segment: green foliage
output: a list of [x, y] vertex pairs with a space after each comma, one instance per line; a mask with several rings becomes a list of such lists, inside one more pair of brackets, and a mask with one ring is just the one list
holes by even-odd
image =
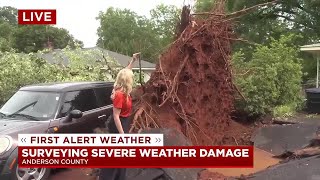
[[309, 118], [312, 119], [317, 118], [318, 115], [316, 114], [309, 114], [305, 116], [307, 117], [305, 118]]
[[[310, 0], [288, 0], [286, 1], [282, 0], [273, 5], [267, 6], [263, 6], [254, 11], [252, 11], [240, 19], [235, 28], [237, 35], [251, 43], [237, 42], [234, 46], [235, 52], [242, 48], [247, 59], [251, 59], [256, 44], [269, 45], [272, 38], [279, 39], [281, 35], [290, 34], [303, 35], [292, 42], [297, 46], [300, 46], [317, 42], [320, 40], [320, 16], [319, 5], [320, 1]], [[310, 54], [306, 53], [300, 53], [299, 56], [304, 59], [303, 63], [304, 81], [311, 79], [315, 79], [316, 75], [316, 62]], [[257, 0], [253, 1], [243, 0], [227, 0], [227, 8], [229, 12], [233, 12], [259, 4], [267, 2], [264, 0]]]
[[122, 10], [120, 9], [109, 8], [105, 13], [100, 12], [99, 17], [97, 18], [100, 22], [100, 26], [98, 30], [98, 34], [99, 38], [97, 44], [100, 47], [127, 55], [131, 55], [136, 52], [141, 51], [144, 57], [149, 58], [153, 55], [147, 49], [154, 49], [155, 39], [153, 35], [151, 23], [147, 21], [146, 17], [139, 16], [135, 13], [127, 9]]
[[[158, 40], [160, 44], [160, 48], [164, 48], [165, 47], [173, 41], [174, 36], [176, 32], [176, 27], [180, 18], [180, 11], [181, 10], [176, 7], [177, 6], [160, 4], [154, 9], [150, 11], [151, 19], [150, 19], [153, 25], [153, 29], [155, 30], [155, 36]], [[159, 52], [155, 53], [158, 54]]]
[[[134, 73], [134, 86], [133, 84], [134, 87], [139, 86], [141, 85], [140, 80], [140, 75], [139, 71], [133, 71]], [[142, 70], [141, 75], [142, 85], [144, 82], [144, 76], [145, 76], [143, 72]]]
[[[280, 0], [275, 4], [267, 6], [262, 6], [253, 11], [252, 11], [238, 19], [235, 27], [235, 31], [239, 37], [247, 41], [239, 41], [234, 44], [233, 50], [236, 51], [242, 50], [246, 59], [252, 59], [252, 55], [257, 45], [263, 45], [268, 46], [271, 42], [272, 38], [279, 39], [281, 35], [287, 35], [291, 34], [302, 35], [304, 36], [293, 41], [293, 43], [298, 46], [319, 42], [320, 38], [320, 13], [319, 8], [320, 1], [310, 0], [286, 0], [288, 1]], [[229, 13], [237, 11], [267, 2], [266, 0], [257, 0], [253, 1], [245, 0], [226, 0], [226, 11]], [[299, 56], [304, 59], [303, 68], [304, 75], [303, 77], [304, 81], [311, 79], [315, 79], [316, 75], [316, 62], [313, 57], [306, 53], [300, 53]], [[206, 12], [212, 10], [215, 0], [197, 0], [195, 6], [195, 11], [200, 12]]]
[[215, 1], [213, 0], [197, 0], [195, 4], [195, 8], [194, 6], [196, 12], [210, 12], [214, 6]]
[[286, 105], [282, 105], [275, 107], [273, 110], [273, 117], [280, 118], [288, 118], [294, 116], [296, 110], [294, 106]]
[[126, 9], [108, 8], [106, 12], [101, 12], [97, 18], [100, 22], [100, 26], [98, 29], [98, 34], [99, 38], [97, 44], [100, 47], [126, 55], [130, 56], [134, 53], [141, 52], [143, 56], [143, 59], [153, 62], [156, 60], [159, 54], [173, 39], [176, 25], [179, 19], [179, 9], [174, 6], [159, 5], [151, 11], [151, 18], [149, 19], [144, 16], [140, 16], [130, 10]]
[[[277, 25], [284, 25], [281, 31], [284, 32], [288, 31], [291, 33], [297, 33], [295, 34], [303, 33], [305, 36], [304, 42], [317, 39], [319, 41], [320, 29], [320, 19], [319, 6], [320, 2], [312, 0], [290, 0], [286, 1], [277, 1], [277, 3], [269, 6], [262, 6], [256, 10], [249, 13], [241, 18], [239, 24], [241, 26], [236, 28], [244, 32], [252, 33], [255, 32], [258, 39], [251, 37], [250, 40], [261, 40], [266, 39], [270, 36], [273, 34], [266, 34], [267, 32], [272, 33], [272, 28], [278, 28]], [[241, 0], [227, 0], [227, 8], [229, 12], [237, 11], [263, 3], [268, 2], [265, 0], [257, 0], [253, 1]], [[261, 39], [261, 35], [268, 35], [263, 37]], [[261, 42], [255, 41], [257, 43]]]
[[271, 113], [276, 106], [284, 106], [288, 105], [296, 107], [301, 103], [301, 92], [302, 70], [301, 61], [298, 57], [298, 50], [290, 45], [295, 36], [291, 35], [292, 36], [283, 36], [278, 40], [272, 40], [270, 46], [258, 46], [254, 52], [253, 57], [250, 61], [246, 62], [241, 52], [236, 53], [233, 57], [233, 61], [235, 69], [238, 74], [236, 78], [236, 83], [242, 90], [247, 101], [238, 102], [240, 108], [252, 115], [257, 115]]
[[12, 47], [12, 34], [15, 28], [15, 27], [8, 22], [4, 21], [3, 20], [2, 24], [0, 20], [0, 51], [9, 51]]
[[[97, 56], [101, 57], [102, 53], [96, 50], [81, 51], [80, 49], [74, 50], [67, 48], [62, 50], [63, 53], [56, 53], [53, 55], [54, 63], [50, 64], [41, 57], [49, 54], [44, 54], [43, 52], [26, 54], [22, 54], [11, 52], [0, 53], [0, 104], [2, 104], [17, 90], [22, 86], [39, 83], [56, 82], [81, 81], [112, 81], [117, 72], [120, 68], [114, 60], [108, 57], [106, 58], [107, 62], [90, 62], [90, 60], [97, 59]], [[66, 58], [70, 61], [67, 66], [63, 66], [62, 60]], [[113, 66], [112, 70], [103, 70], [106, 63], [109, 66]]]
[[70, 35], [68, 31], [62, 28], [58, 28], [51, 26], [19, 26], [15, 31], [12, 36], [13, 36], [13, 46], [17, 51], [26, 53], [35, 52], [42, 50], [48, 47], [48, 40], [51, 42], [53, 47], [57, 49], [61, 49], [67, 47], [68, 45], [74, 49], [79, 42], [82, 46], [82, 42], [77, 40], [71, 35]]
[[[59, 82], [86, 81], [102, 81], [113, 82], [117, 74], [122, 68], [118, 62], [105, 54], [104, 57], [101, 51], [97, 49], [90, 49], [84, 50], [80, 48], [74, 49], [68, 47], [59, 51], [53, 51], [53, 52], [46, 50], [36, 53], [22, 54], [24, 53], [15, 53], [14, 51], [6, 52], [0, 52], [0, 104], [2, 104], [16, 92], [21, 87], [27, 85], [40, 83]], [[135, 72], [135, 85], [139, 85], [139, 73]], [[142, 72], [142, 79], [144, 75]]]
[[17, 9], [9, 6], [3, 6], [5, 7], [0, 7], [0, 23], [5, 22], [10, 23], [12, 25], [16, 25], [17, 23]]
[[32, 26], [18, 26], [17, 21], [17, 9], [10, 6], [0, 7], [0, 52], [8, 51], [13, 48], [20, 52], [28, 53], [35, 52], [42, 50], [48, 47], [48, 39], [54, 48], [58, 48], [62, 49], [69, 45], [70, 47], [75, 48], [77, 44], [84, 46], [82, 42], [74, 38], [66, 29], [49, 26], [42, 25]]
[[0, 54], [0, 104], [7, 100], [17, 89], [24, 85], [28, 84], [41, 82], [45, 72], [48, 66], [40, 65], [41, 61], [32, 54], [28, 55], [21, 55], [21, 54], [5, 52]]

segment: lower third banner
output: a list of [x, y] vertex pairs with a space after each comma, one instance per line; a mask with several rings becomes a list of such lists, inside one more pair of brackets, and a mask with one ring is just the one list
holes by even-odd
[[100, 147], [89, 146], [81, 147], [41, 147], [19, 146], [19, 157], [18, 159], [20, 168], [37, 168], [41, 167], [46, 168], [165, 168], [201, 168], [228, 167], [232, 168], [239, 167], [244, 167], [248, 168], [253, 167], [253, 146], [196, 146], [166, 147]]

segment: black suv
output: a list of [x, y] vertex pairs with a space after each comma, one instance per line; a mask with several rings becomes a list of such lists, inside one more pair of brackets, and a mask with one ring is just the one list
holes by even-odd
[[17, 92], [4, 104], [0, 110], [0, 180], [15, 180], [19, 179], [34, 180], [44, 180], [48, 178], [50, 174], [50, 169], [40, 168], [21, 169], [17, 167], [17, 142], [18, 134], [29, 133], [92, 133], [95, 128], [103, 128], [107, 119], [112, 114], [112, 102], [110, 97], [114, 83], [98, 82], [73, 82], [69, 83], [64, 83], [42, 84], [23, 87]]

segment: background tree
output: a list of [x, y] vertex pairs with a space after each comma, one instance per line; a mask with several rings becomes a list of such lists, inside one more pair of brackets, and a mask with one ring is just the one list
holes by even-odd
[[135, 12], [125, 9], [110, 8], [105, 12], [101, 12], [97, 18], [100, 22], [100, 26], [98, 29], [98, 34], [99, 38], [96, 44], [100, 47], [123, 54], [131, 56], [135, 52], [141, 51], [144, 59], [153, 62], [156, 60], [161, 50], [172, 41], [176, 24], [179, 19], [179, 12], [178, 8], [171, 6], [159, 5], [150, 12], [151, 18], [149, 19], [144, 16], [138, 16]]
[[173, 42], [176, 31], [176, 27], [178, 23], [180, 20], [180, 16], [181, 10], [177, 7], [172, 5], [168, 5], [160, 4], [154, 9], [150, 10], [151, 20], [152, 22], [157, 35], [160, 42], [160, 47], [165, 48], [169, 43]]
[[[239, 101], [238, 107], [243, 110], [252, 115], [259, 115], [268, 113], [272, 113], [276, 116], [285, 112], [294, 112], [301, 102], [300, 96], [302, 80], [315, 79], [316, 67], [314, 58], [308, 54], [299, 52], [299, 46], [311, 43], [319, 42], [320, 34], [319, 1], [305, 0], [279, 0], [275, 4], [267, 6], [262, 6], [236, 20], [235, 31], [239, 38], [246, 41], [236, 41], [233, 47], [233, 62], [237, 73], [236, 77], [236, 83], [242, 90], [248, 101]], [[227, 0], [226, 9], [229, 13], [241, 10], [259, 4], [267, 2], [272, 0], [259, 0], [255, 1], [237, 0]], [[197, 0], [195, 8], [195, 12], [207, 12], [211, 10], [214, 4], [214, 0]], [[237, 77], [239, 74], [244, 76]]]
[[[235, 28], [236, 34], [242, 39], [246, 40], [246, 42], [242, 41], [237, 41], [234, 45], [233, 51], [237, 52], [241, 49], [247, 60], [250, 60], [257, 45], [269, 45], [272, 38], [279, 39], [281, 35], [295, 34], [295, 40], [293, 40], [292, 45], [296, 46], [301, 46], [306, 44], [315, 43], [320, 41], [320, 1], [308, 0], [279, 0], [275, 4], [268, 6], [263, 6], [254, 11], [253, 11], [238, 19]], [[306, 53], [300, 53], [299, 56], [304, 59], [303, 63], [304, 81], [315, 78], [316, 74], [316, 62], [312, 56]], [[254, 1], [240, 0], [227, 0], [226, 6], [227, 12], [233, 12], [259, 4], [273, 0], [258, 0]], [[214, 4], [214, 0], [197, 0], [195, 8], [195, 11], [201, 12], [205, 12], [210, 10]]]
[[71, 35], [69, 33], [66, 29], [53, 27], [54, 26], [45, 26], [39, 25], [41, 26], [21, 26], [17, 27], [14, 33], [12, 34], [13, 38], [12, 47], [16, 49], [17, 51], [26, 53], [35, 52], [42, 50], [48, 47], [48, 42], [49, 40], [52, 44], [54, 48], [62, 49], [68, 46], [68, 45], [73, 48], [78, 44], [83, 47], [83, 43], [81, 41], [77, 40]]
[[12, 34], [15, 29], [15, 27], [9, 23], [5, 21], [1, 22], [3, 23], [0, 22], [0, 51], [9, 51], [12, 47]]
[[100, 12], [100, 13], [97, 19], [100, 21], [100, 26], [98, 29], [98, 34], [99, 38], [97, 44], [100, 47], [113, 51], [127, 55], [130, 55], [137, 51], [141, 51], [146, 59], [152, 57], [152, 49], [154, 49], [155, 42], [156, 38], [153, 36], [153, 32], [152, 25], [145, 17], [139, 16], [134, 12], [127, 9], [122, 10], [113, 8], [108, 8], [106, 12]]
[[0, 7], [0, 51], [8, 51], [13, 48], [19, 52], [23, 52], [27, 53], [34, 52], [47, 48], [48, 37], [52, 43], [55, 48], [59, 48], [61, 49], [67, 47], [68, 45], [73, 48], [77, 46], [75, 45], [83, 46], [82, 42], [74, 38], [66, 29], [49, 26], [42, 25], [36, 26], [19, 26], [17, 23], [17, 9], [9, 6]]
[[196, 13], [197, 12], [210, 12], [214, 6], [215, 1], [213, 0], [197, 0], [195, 3], [194, 8]]
[[0, 23], [3, 22], [7, 22], [11, 24], [12, 25], [16, 25], [17, 23], [17, 9], [9, 6], [3, 6], [5, 7], [0, 7]]
[[[308, 0], [280, 0], [274, 6], [262, 7], [255, 11], [248, 14], [241, 18], [237, 27], [237, 33], [243, 38], [254, 44], [256, 43], [266, 45], [270, 43], [270, 36], [278, 40], [282, 34], [295, 34], [300, 36], [294, 40], [292, 44], [299, 46], [312, 43], [319, 42], [320, 34], [320, 1]], [[300, 57], [304, 59], [303, 64], [303, 69], [305, 76], [303, 77], [305, 81], [311, 78], [312, 80], [316, 75], [316, 61], [314, 61], [313, 57], [305, 53], [300, 53]], [[229, 11], [235, 11], [258, 4], [268, 1], [264, 0], [251, 1], [239, 0], [235, 1], [229, 0]], [[237, 43], [235, 50], [242, 49], [246, 49], [246, 54], [249, 58], [252, 54], [253, 46], [246, 43]]]
[[15, 28], [17, 25], [17, 9], [7, 6], [3, 6], [5, 7], [0, 7], [0, 51], [9, 51], [12, 47], [12, 33], [14, 32]]

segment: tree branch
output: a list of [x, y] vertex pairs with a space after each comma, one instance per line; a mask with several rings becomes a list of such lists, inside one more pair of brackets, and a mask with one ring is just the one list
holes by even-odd
[[314, 29], [315, 29], [312, 25], [308, 25], [308, 24], [297, 21], [286, 16], [282, 15], [277, 14], [279, 15], [276, 16], [283, 18], [288, 21], [296, 23], [303, 26], [307, 28]]
[[220, 16], [224, 16], [228, 18], [239, 17], [249, 13], [253, 11], [262, 6], [265, 6], [273, 4], [279, 1], [280, 0], [276, 0], [272, 1], [265, 3], [260, 4], [252, 6], [253, 7], [246, 8], [239, 11], [234, 12], [229, 14], [219, 14], [210, 12], [194, 13], [191, 15], [207, 15]]

